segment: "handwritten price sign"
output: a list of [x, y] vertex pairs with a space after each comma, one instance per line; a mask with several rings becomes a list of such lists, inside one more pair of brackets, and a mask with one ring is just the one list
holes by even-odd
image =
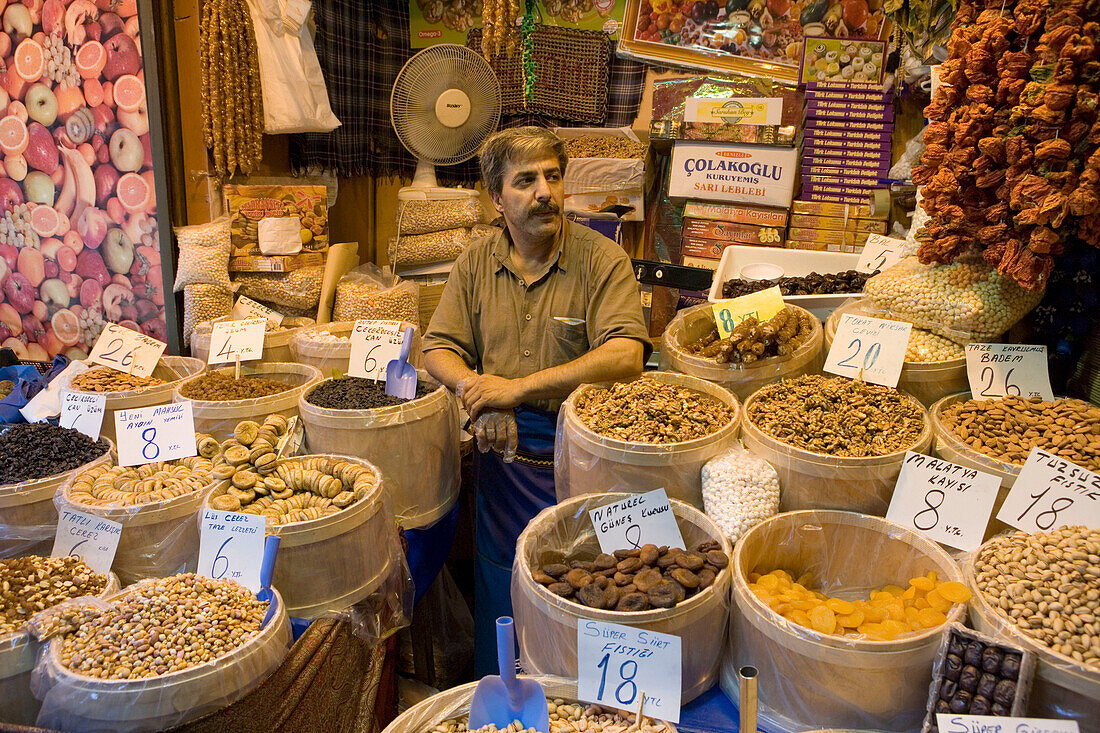
[[780, 288], [777, 286], [736, 298], [716, 302], [713, 306], [715, 321], [721, 337], [726, 339], [738, 325], [748, 318], [753, 317], [762, 322], [769, 320], [785, 307]]
[[901, 253], [906, 243], [905, 240], [874, 234], [870, 234], [860, 256], [855, 269], [861, 272], [868, 273], [885, 270], [891, 267], [901, 259]]
[[232, 308], [230, 316], [231, 320], [244, 320], [258, 318], [263, 318], [269, 321], [275, 326], [280, 326], [284, 318], [282, 314], [265, 306], [258, 302], [242, 295], [238, 297]]
[[348, 375], [378, 380], [385, 380], [386, 367], [390, 361], [399, 357], [403, 339], [403, 331], [401, 321], [392, 321], [357, 320], [351, 335], [351, 351], [349, 359]]
[[1068, 525], [1084, 525], [1091, 529], [1100, 529], [1100, 475], [1038, 448], [1033, 448], [997, 516], [1001, 521], [1025, 532], [1034, 533]]
[[82, 558], [95, 572], [106, 573], [110, 571], [120, 538], [123, 524], [90, 514], [68, 509], [61, 509], [51, 556], [56, 557], [76, 556]]
[[205, 509], [201, 517], [198, 573], [217, 580], [224, 578], [234, 580], [254, 591], [260, 590], [260, 572], [264, 551], [266, 528], [266, 519], [258, 515]]
[[165, 461], [196, 455], [197, 451], [192, 405], [189, 401], [150, 407], [116, 411], [115, 419], [119, 465], [124, 466], [142, 465], [156, 461]]
[[906, 323], [849, 314], [844, 314], [839, 322], [823, 371], [889, 387], [896, 387], [901, 374], [912, 326]]
[[1040, 397], [1045, 400], [1053, 400], [1054, 396], [1049, 379], [1046, 345], [996, 344], [967, 344], [966, 349], [967, 376], [973, 396], [977, 399], [1002, 397], [1008, 395], [1027, 397]]
[[681, 639], [677, 636], [616, 624], [582, 619], [577, 621], [578, 698], [583, 701], [616, 708], [634, 710], [640, 694], [645, 693], [643, 714], [678, 723], [680, 714], [682, 668]]
[[616, 549], [639, 548], [645, 544], [673, 547], [686, 548], [665, 490], [661, 488], [644, 494], [633, 495], [626, 499], [591, 510], [589, 514], [603, 553], [612, 554]]
[[88, 357], [88, 361], [140, 377], [150, 377], [167, 345], [142, 333], [109, 322], [101, 333]]
[[93, 440], [98, 440], [100, 433], [104, 416], [106, 400], [106, 395], [100, 394], [73, 392], [62, 389], [61, 394], [61, 410], [58, 423], [63, 427], [77, 430]]
[[932, 457], [907, 451], [899, 474], [886, 518], [922, 533], [934, 541], [965, 551], [976, 549], [981, 544], [1000, 485], [998, 477]]
[[262, 357], [267, 320], [263, 318], [252, 318], [244, 320], [217, 322], [213, 326], [207, 364], [254, 360]]

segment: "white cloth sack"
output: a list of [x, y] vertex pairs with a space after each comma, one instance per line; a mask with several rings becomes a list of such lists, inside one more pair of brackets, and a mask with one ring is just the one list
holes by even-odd
[[247, 0], [256, 36], [261, 79], [266, 134], [279, 134], [313, 132], [329, 132], [341, 124], [331, 110], [323, 76], [306, 22], [311, 9], [310, 0]]

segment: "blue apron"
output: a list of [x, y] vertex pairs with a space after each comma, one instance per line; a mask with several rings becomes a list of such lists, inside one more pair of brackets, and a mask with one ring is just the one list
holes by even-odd
[[516, 459], [508, 465], [497, 452], [477, 453], [475, 601], [475, 674], [479, 678], [487, 674], [498, 674], [495, 621], [500, 616], [512, 616], [510, 593], [511, 571], [518, 537], [531, 519], [543, 509], [556, 503], [553, 462], [557, 414], [521, 405], [515, 409], [519, 439]]

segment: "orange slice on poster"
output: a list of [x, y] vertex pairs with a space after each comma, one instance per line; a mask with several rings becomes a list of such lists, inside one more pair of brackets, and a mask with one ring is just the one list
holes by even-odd
[[112, 90], [114, 101], [119, 109], [129, 112], [137, 111], [145, 103], [145, 91], [144, 84], [134, 75], [127, 74], [119, 77], [114, 81]]
[[77, 50], [74, 60], [75, 66], [83, 79], [97, 79], [103, 70], [107, 59], [107, 54], [105, 48], [100, 42], [93, 40], [88, 40]]
[[76, 314], [67, 309], [63, 309], [56, 312], [51, 319], [51, 324], [55, 335], [61, 343], [67, 346], [75, 345], [80, 339], [81, 335], [79, 320]]
[[57, 231], [60, 225], [60, 215], [52, 206], [44, 205], [39, 205], [32, 210], [30, 216], [31, 226], [36, 233], [41, 237], [49, 237], [54, 235]]
[[6, 156], [13, 156], [20, 155], [28, 148], [29, 138], [27, 127], [24, 121], [15, 115], [9, 115], [0, 119], [0, 148]]
[[14, 54], [14, 65], [16, 73], [23, 79], [27, 81], [36, 81], [44, 75], [46, 66], [44, 48], [32, 38], [27, 38], [18, 45]]
[[146, 179], [137, 173], [129, 172], [120, 177], [116, 185], [116, 196], [125, 208], [130, 211], [145, 211], [150, 206], [152, 191]]

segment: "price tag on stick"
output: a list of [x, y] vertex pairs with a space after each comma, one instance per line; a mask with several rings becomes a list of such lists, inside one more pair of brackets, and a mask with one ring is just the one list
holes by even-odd
[[736, 298], [716, 302], [713, 306], [716, 325], [722, 338], [727, 338], [738, 325], [749, 317], [755, 317], [759, 323], [769, 320], [785, 307], [780, 288], [777, 286]]
[[347, 375], [384, 381], [387, 366], [390, 361], [399, 358], [403, 339], [402, 322], [396, 321], [357, 320], [351, 335], [351, 350]]
[[76, 556], [82, 558], [91, 569], [99, 573], [106, 573], [110, 571], [120, 538], [123, 524], [90, 514], [64, 508], [59, 510], [57, 530], [51, 556], [56, 557]]
[[61, 427], [76, 429], [93, 440], [98, 440], [100, 433], [105, 410], [106, 395], [101, 394], [74, 392], [62, 390], [60, 394], [61, 398], [61, 410], [59, 418], [59, 423]]
[[860, 272], [871, 273], [884, 270], [890, 268], [900, 260], [902, 249], [906, 244], [905, 240], [874, 234], [870, 234], [862, 250], [855, 269]]
[[678, 636], [617, 624], [595, 621], [581, 618], [577, 622], [578, 696], [581, 701], [616, 708], [633, 710], [640, 695], [644, 692], [643, 714], [677, 723], [680, 717], [682, 668], [681, 641]]
[[844, 313], [840, 321], [823, 370], [827, 372], [889, 387], [895, 388], [899, 380], [911, 331], [912, 324]]
[[1100, 529], [1100, 475], [1041, 449], [1033, 448], [997, 515], [998, 519], [1020, 530], [1033, 533], [1069, 525], [1083, 525], [1091, 529]]
[[922, 533], [934, 541], [965, 551], [976, 549], [981, 544], [1000, 485], [998, 477], [932, 457], [907, 451], [894, 490], [886, 518]]
[[1045, 400], [1053, 400], [1054, 396], [1049, 379], [1046, 345], [995, 344], [973, 343], [966, 346], [966, 363], [968, 380], [973, 397], [977, 399], [994, 398], [1009, 395], [1027, 397], [1039, 397]]
[[638, 548], [645, 544], [673, 547], [686, 548], [665, 490], [661, 488], [644, 494], [633, 495], [626, 499], [591, 510], [589, 514], [602, 551], [608, 554], [620, 549]]
[[105, 326], [88, 357], [88, 361], [102, 365], [139, 377], [147, 377], [151, 375], [166, 347], [165, 343], [144, 334], [110, 322]]
[[267, 318], [253, 318], [244, 320], [218, 322], [213, 324], [208, 360], [208, 364], [213, 364], [261, 359], [266, 331]]
[[282, 314], [269, 308], [254, 300], [242, 295], [238, 297], [232, 308], [230, 318], [234, 320], [241, 320], [257, 318], [264, 318], [269, 321], [275, 326], [280, 326], [284, 318]]
[[200, 527], [200, 543], [198, 565], [198, 573], [217, 580], [224, 578], [234, 580], [253, 591], [260, 591], [260, 573], [264, 552], [266, 528], [266, 519], [262, 516], [243, 513], [203, 509]]
[[192, 405], [189, 401], [150, 407], [116, 411], [115, 420], [119, 465], [124, 466], [142, 465], [156, 461], [165, 461], [197, 455]]

